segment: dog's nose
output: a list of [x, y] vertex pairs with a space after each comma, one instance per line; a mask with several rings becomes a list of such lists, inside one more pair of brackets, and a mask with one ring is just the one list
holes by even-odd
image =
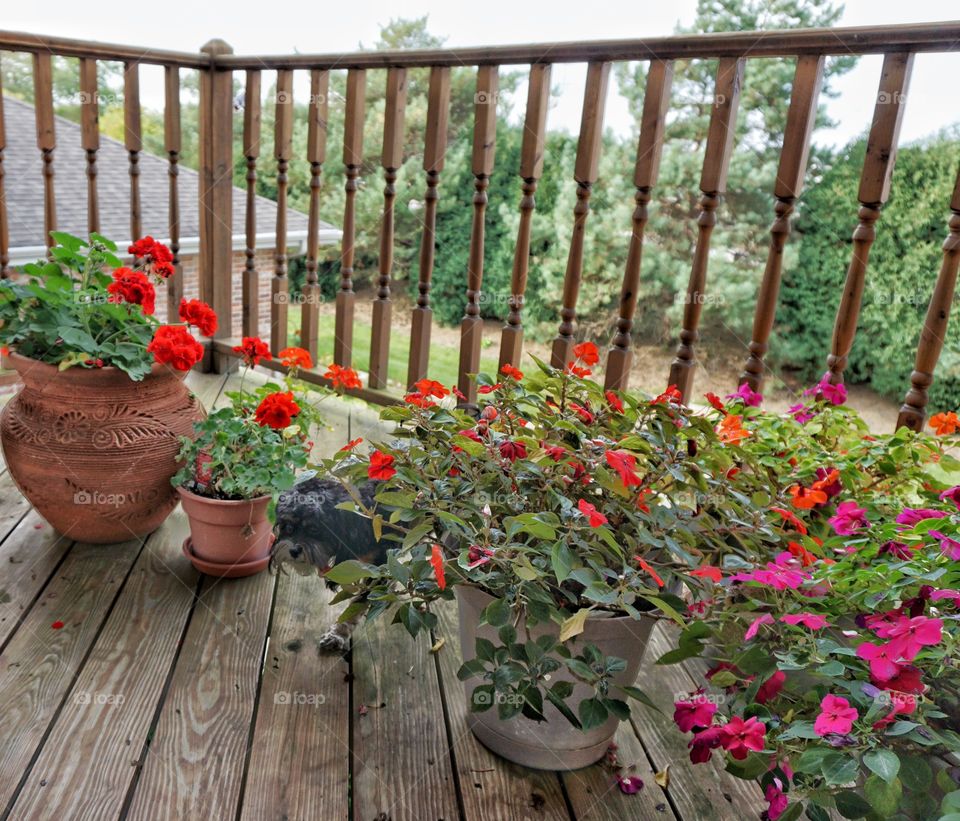
[[291, 559], [298, 559], [301, 555], [303, 551], [300, 547], [290, 547], [288, 551], [288, 555], [289, 555]]

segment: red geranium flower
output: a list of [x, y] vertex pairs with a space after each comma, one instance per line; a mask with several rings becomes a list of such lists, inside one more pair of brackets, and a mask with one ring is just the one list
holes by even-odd
[[241, 355], [246, 365], [252, 367], [257, 365], [262, 359], [271, 361], [272, 357], [268, 345], [258, 337], [243, 337], [240, 345], [233, 347], [233, 352], [237, 354]]
[[153, 354], [157, 363], [170, 365], [178, 370], [187, 371], [203, 358], [204, 348], [189, 332], [184, 326], [161, 326], [157, 329], [151, 342], [146, 349]]
[[266, 395], [255, 411], [255, 419], [262, 426], [269, 426], [275, 429], [282, 430], [290, 425], [293, 417], [300, 413], [300, 408], [294, 399], [292, 392], [276, 392]]
[[190, 325], [196, 326], [203, 336], [212, 337], [217, 329], [218, 322], [216, 314], [210, 306], [197, 299], [190, 300], [182, 299], [179, 308], [180, 319]]
[[155, 308], [155, 290], [153, 285], [143, 273], [125, 267], [121, 267], [114, 270], [112, 274], [114, 281], [107, 286], [107, 290], [110, 295], [108, 299], [112, 303], [124, 303], [140, 305], [145, 315], [153, 315]]
[[384, 453], [376, 449], [370, 456], [370, 463], [368, 469], [368, 478], [375, 480], [387, 480], [396, 474], [396, 470], [393, 466], [395, 459], [393, 455]]
[[330, 381], [335, 389], [358, 389], [362, 387], [362, 383], [356, 371], [351, 368], [345, 368], [335, 363], [331, 363], [323, 375], [324, 378]]
[[523, 378], [523, 374], [520, 370], [508, 363], [501, 368], [501, 373], [520, 382]]
[[313, 368], [313, 362], [308, 351], [300, 347], [293, 346], [285, 348], [279, 352], [278, 356], [283, 364], [289, 368]]
[[172, 253], [167, 246], [155, 240], [150, 236], [145, 236], [128, 247], [128, 252], [148, 264], [152, 266], [152, 270], [155, 275], [165, 279], [174, 274], [175, 270], [172, 263], [173, 258]]

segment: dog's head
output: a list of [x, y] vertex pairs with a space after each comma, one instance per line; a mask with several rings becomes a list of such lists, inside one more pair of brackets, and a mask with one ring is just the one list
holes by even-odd
[[336, 561], [335, 555], [330, 554], [327, 545], [320, 541], [310, 538], [309, 534], [298, 530], [291, 522], [280, 520], [274, 528], [276, 538], [272, 546], [269, 566], [272, 573], [289, 565], [300, 575], [324, 574]]

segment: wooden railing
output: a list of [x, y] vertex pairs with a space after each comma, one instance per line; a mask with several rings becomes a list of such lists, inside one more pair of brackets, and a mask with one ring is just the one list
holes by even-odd
[[[960, 22], [936, 24], [763, 32], [442, 50], [376, 51], [345, 54], [238, 56], [223, 41], [210, 41], [199, 54], [151, 50], [0, 31], [0, 49], [33, 53], [38, 148], [43, 160], [45, 228], [56, 228], [55, 133], [53, 111], [51, 56], [80, 57], [82, 140], [88, 161], [89, 229], [98, 228], [96, 61], [124, 63], [124, 119], [131, 191], [131, 234], [140, 233], [138, 159], [142, 150], [138, 64], [166, 67], [165, 144], [169, 162], [169, 221], [174, 253], [179, 249], [178, 165], [181, 148], [179, 70], [196, 69], [200, 74], [200, 293], [224, 317], [230, 317], [232, 214], [232, 89], [235, 75], [244, 72], [246, 86], [242, 144], [247, 169], [246, 234], [242, 334], [255, 334], [258, 323], [256, 248], [255, 189], [260, 151], [262, 71], [276, 72], [275, 150], [277, 195], [276, 258], [271, 280], [271, 346], [276, 350], [287, 344], [288, 278], [286, 207], [292, 143], [294, 71], [309, 72], [311, 91], [306, 159], [311, 169], [305, 287], [300, 326], [304, 347], [317, 354], [319, 186], [327, 151], [327, 92], [331, 71], [347, 71], [342, 154], [345, 195], [340, 283], [336, 296], [334, 362], [368, 369], [368, 387], [356, 393], [376, 402], [397, 401], [385, 391], [390, 343], [395, 184], [401, 161], [408, 68], [430, 68], [423, 165], [425, 185], [416, 306], [412, 309], [408, 385], [428, 374], [432, 317], [430, 293], [435, 254], [437, 200], [447, 143], [452, 67], [476, 66], [472, 164], [474, 184], [468, 263], [463, 282], [466, 307], [462, 322], [459, 387], [469, 404], [476, 400], [470, 375], [479, 368], [482, 337], [480, 314], [488, 185], [494, 168], [498, 67], [527, 64], [530, 72], [519, 173], [520, 213], [508, 314], [500, 340], [499, 364], [518, 364], [523, 345], [523, 313], [536, 189], [543, 170], [551, 63], [583, 62], [589, 64], [574, 171], [577, 199], [571, 203], [573, 228], [552, 350], [553, 365], [564, 366], [577, 339], [577, 303], [584, 272], [584, 233], [598, 172], [607, 84], [613, 62], [649, 62], [634, 178], [635, 206], [616, 323], [606, 362], [606, 385], [625, 389], [632, 365], [631, 342], [649, 205], [654, 199], [675, 59], [717, 58], [718, 66], [701, 176], [697, 235], [678, 347], [668, 380], [691, 397], [702, 304], [708, 283], [711, 235], [723, 203], [746, 59], [765, 57], [796, 57], [796, 69], [773, 200], [769, 250], [758, 294], [752, 337], [741, 380], [758, 390], [762, 385], [792, 214], [803, 183], [826, 55], [884, 54], [858, 194], [859, 207], [850, 260], [826, 365], [833, 381], [841, 382], [855, 335], [877, 223], [887, 200], [914, 54], [960, 49]], [[356, 197], [362, 165], [366, 79], [369, 71], [387, 72], [381, 161], [385, 185], [370, 362], [353, 362]], [[947, 211], [950, 228], [898, 424], [919, 430], [924, 420], [930, 383], [943, 345], [960, 263], [960, 176]], [[6, 276], [9, 258], [6, 203], [2, 191], [3, 122], [0, 106], [0, 266]], [[213, 344], [215, 367], [231, 354], [234, 330], [226, 321]], [[170, 310], [175, 313], [180, 279], [171, 279]], [[305, 376], [322, 382], [319, 370]]]

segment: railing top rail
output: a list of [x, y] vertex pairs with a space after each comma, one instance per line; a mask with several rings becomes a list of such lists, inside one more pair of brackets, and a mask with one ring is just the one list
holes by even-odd
[[213, 65], [225, 69], [368, 68], [529, 64], [573, 62], [735, 57], [778, 57], [811, 54], [843, 55], [899, 52], [943, 52], [960, 50], [960, 20], [920, 24], [717, 33], [653, 38], [544, 43], [499, 46], [319, 54], [257, 55], [219, 55], [212, 57], [199, 53], [148, 48], [0, 30], [0, 50], [52, 53], [58, 55], [201, 68]]
[[208, 55], [198, 52], [184, 52], [50, 36], [24, 32], [0, 31], [0, 50], [20, 52], [47, 53], [60, 56], [96, 58], [102, 60], [178, 66], [189, 68], [209, 68], [212, 60]]
[[458, 48], [360, 52], [336, 54], [304, 54], [256, 56], [240, 55], [217, 56], [216, 66], [226, 69], [362, 68], [455, 66], [638, 60], [735, 57], [775, 57], [814, 54], [843, 55], [899, 52], [942, 52], [960, 50], [960, 21], [921, 24], [717, 33], [658, 38], [586, 41]]

